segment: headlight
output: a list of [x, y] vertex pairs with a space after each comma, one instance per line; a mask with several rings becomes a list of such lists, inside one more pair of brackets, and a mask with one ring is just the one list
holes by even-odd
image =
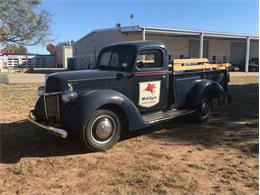
[[68, 91], [64, 91], [61, 96], [61, 98], [64, 104], [65, 103], [72, 102], [76, 100], [78, 96], [78, 95], [75, 91], [67, 90]]
[[41, 96], [44, 94], [44, 86], [40, 86], [38, 89], [38, 95]]

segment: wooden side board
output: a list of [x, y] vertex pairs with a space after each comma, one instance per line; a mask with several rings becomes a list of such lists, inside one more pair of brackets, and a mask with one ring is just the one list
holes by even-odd
[[[174, 63], [173, 72], [189, 70], [224, 70], [226, 69], [231, 65], [227, 63], [223, 64], [211, 64], [205, 63], [207, 64], [197, 65], [193, 65], [187, 66], [175, 65]], [[172, 68], [172, 64], [170, 64], [169, 67]]]
[[174, 58], [173, 63], [177, 65], [178, 64], [184, 64], [199, 63], [207, 63], [210, 61], [206, 58], [196, 58], [194, 59], [175, 59]]
[[194, 59], [175, 59], [173, 60], [173, 64], [169, 64], [169, 68], [171, 69], [172, 73], [180, 71], [184, 71], [199, 70], [220, 70], [229, 69], [227, 68], [231, 66], [230, 65], [229, 63], [217, 64], [210, 64], [208, 59], [206, 58], [196, 58]]
[[[192, 59], [175, 59], [173, 60], [173, 64], [169, 64], [169, 68], [171, 69], [173, 65], [173, 72], [181, 71], [198, 70], [220, 70], [227, 69], [230, 65], [229, 63], [217, 64], [210, 64], [208, 59], [206, 58], [196, 58]], [[154, 60], [143, 60], [142, 62], [146, 64], [153, 64], [154, 62]]]
[[[193, 70], [199, 70], [203, 69], [201, 70], [212, 69], [221, 70], [226, 69], [231, 65], [227, 63], [223, 64], [211, 64], [205, 63], [207, 64], [199, 65], [194, 65], [186, 66], [174, 65], [174, 72], [177, 71]], [[173, 66], [171, 65], [170, 65], [171, 67]]]

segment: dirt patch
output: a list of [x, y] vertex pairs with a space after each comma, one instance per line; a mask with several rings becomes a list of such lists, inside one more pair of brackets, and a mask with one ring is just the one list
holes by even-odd
[[26, 118], [29, 111], [33, 106], [37, 98], [36, 91], [38, 84], [0, 85], [1, 160], [0, 169], [0, 194], [11, 194], [15, 193], [24, 194], [74, 194], [78, 193], [111, 194], [193, 194], [258, 194], [258, 152], [259, 148], [258, 137], [258, 77], [243, 78], [235, 77], [229, 87], [233, 97], [233, 104], [215, 108], [215, 112], [208, 123], [199, 125], [191, 123], [188, 118], [175, 120], [169, 123], [132, 133], [127, 136], [111, 149], [105, 152], [91, 153], [85, 150], [80, 143], [78, 135], [74, 135], [65, 140], [47, 134], [28, 122]]

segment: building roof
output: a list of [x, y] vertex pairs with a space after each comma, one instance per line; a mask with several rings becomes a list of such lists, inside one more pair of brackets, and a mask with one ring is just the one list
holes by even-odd
[[244, 39], [250, 37], [250, 39], [254, 39], [258, 40], [259, 37], [256, 35], [240, 34], [232, 33], [218, 32], [214, 32], [198, 30], [189, 30], [183, 29], [167, 28], [163, 28], [147, 26], [130, 26], [128, 27], [122, 27], [120, 28], [121, 32], [133, 32], [142, 31], [144, 28], [146, 32], [150, 34], [164, 34], [183, 35], [197, 35], [197, 36], [201, 35], [202, 32], [205, 37], [229, 38]]
[[73, 44], [77, 43], [87, 37], [94, 33], [108, 31], [114, 31], [119, 29], [117, 28], [108, 28], [106, 29], [99, 29], [93, 30], [84, 36], [79, 39], [80, 40], [75, 41], [72, 45], [75, 45]]
[[115, 28], [111, 28], [94, 30], [89, 33], [78, 40], [74, 43], [74, 44], [94, 33], [106, 31], [111, 31], [116, 30], [123, 33], [129, 33], [140, 32], [144, 29], [147, 34], [159, 34], [170, 35], [189, 36], [187, 35], [196, 36], [200, 36], [202, 33], [204, 37], [213, 38], [220, 38], [241, 39], [245, 39], [249, 38], [252, 40], [259, 40], [259, 39], [258, 35], [241, 34], [237, 33], [217, 32], [206, 31], [200, 30], [190, 30], [182, 29], [168, 28], [164, 28], [148, 26], [136, 25], [138, 26], [130, 26]]

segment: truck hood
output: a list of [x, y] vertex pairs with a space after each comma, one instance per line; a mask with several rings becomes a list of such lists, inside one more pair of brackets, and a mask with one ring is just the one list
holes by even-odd
[[82, 70], [78, 71], [71, 71], [56, 73], [51, 74], [47, 76], [45, 86], [45, 93], [61, 92], [69, 89], [69, 84], [72, 85], [73, 89], [77, 91], [79, 90], [94, 89], [110, 89], [114, 86], [111, 86], [111, 80], [116, 80], [117, 76], [118, 73], [125, 74], [125, 73], [117, 71], [91, 70]]

